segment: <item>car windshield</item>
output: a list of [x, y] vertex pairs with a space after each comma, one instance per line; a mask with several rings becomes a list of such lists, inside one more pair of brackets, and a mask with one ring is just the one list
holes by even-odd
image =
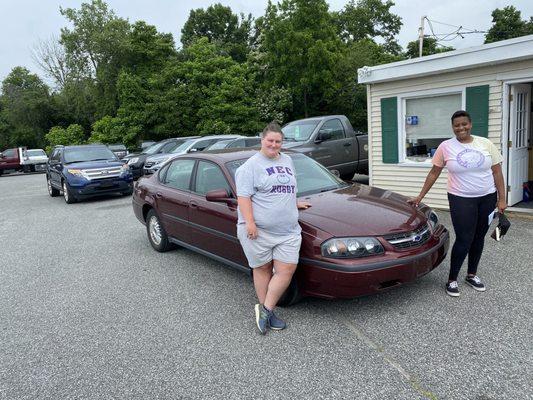
[[33, 150], [28, 150], [26, 151], [26, 155], [29, 157], [42, 156], [46, 156], [46, 152], [45, 154], [44, 150], [36, 149], [31, 149]]
[[[287, 154], [292, 158], [296, 172], [296, 176], [298, 188], [298, 197], [333, 190], [350, 185], [334, 175], [322, 165], [310, 158], [302, 154]], [[235, 171], [248, 159], [241, 159], [226, 163], [226, 166], [235, 180]]]
[[117, 157], [115, 156], [113, 152], [106, 147], [81, 147], [77, 148], [64, 148], [64, 162], [67, 163], [79, 162], [92, 161], [102, 160], [117, 161]]
[[191, 144], [197, 140], [198, 139], [189, 139], [182, 143], [173, 150], [172, 149], [171, 153], [182, 153], [186, 151]]
[[284, 136], [284, 140], [289, 141], [307, 141], [319, 122], [319, 120], [304, 120], [292, 122], [286, 125], [282, 129]]
[[159, 142], [152, 145], [142, 152], [145, 154], [152, 155], [157, 153], [161, 147], [162, 147], [167, 143], [165, 142]]

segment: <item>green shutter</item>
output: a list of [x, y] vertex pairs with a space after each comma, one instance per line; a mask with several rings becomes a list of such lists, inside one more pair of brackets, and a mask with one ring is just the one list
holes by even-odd
[[471, 115], [472, 121], [472, 129], [471, 133], [475, 135], [486, 137], [488, 136], [488, 125], [489, 103], [489, 85], [481, 85], [483, 86], [467, 87], [466, 90], [466, 111]]
[[382, 135], [382, 157], [383, 163], [398, 163], [398, 129], [397, 106], [397, 97], [393, 97], [389, 98], [381, 98], [381, 113]]

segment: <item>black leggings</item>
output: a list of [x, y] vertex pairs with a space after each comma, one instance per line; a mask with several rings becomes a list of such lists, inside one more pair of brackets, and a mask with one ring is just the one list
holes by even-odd
[[468, 198], [458, 196], [448, 193], [449, 204], [452, 222], [456, 236], [456, 240], [452, 248], [450, 266], [449, 280], [456, 281], [457, 277], [464, 260], [468, 253], [468, 274], [476, 274], [478, 265], [480, 260], [484, 245], [484, 238], [488, 230], [488, 216], [495, 209], [497, 198], [497, 194], [493, 193], [480, 197]]

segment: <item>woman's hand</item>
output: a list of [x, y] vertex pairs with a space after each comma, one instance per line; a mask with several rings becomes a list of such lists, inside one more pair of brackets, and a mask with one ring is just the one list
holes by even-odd
[[412, 198], [408, 199], [407, 202], [412, 205], [416, 207], [418, 207], [421, 202], [423, 198], [423, 197], [419, 195], [419, 196]]
[[252, 240], [253, 240], [257, 238], [257, 228], [255, 222], [250, 222], [252, 223], [246, 223], [247, 237]]
[[310, 207], [311, 207], [311, 203], [304, 201], [297, 201], [297, 208], [300, 209], [306, 209]]
[[505, 209], [507, 208], [507, 204], [505, 200], [503, 199], [499, 199], [496, 205], [500, 214], [503, 214]]

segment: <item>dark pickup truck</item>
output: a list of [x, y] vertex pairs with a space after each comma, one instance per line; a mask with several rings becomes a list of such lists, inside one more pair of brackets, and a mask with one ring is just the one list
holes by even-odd
[[282, 127], [284, 138], [283, 148], [303, 153], [319, 162], [330, 170], [344, 179], [351, 179], [355, 173], [368, 174], [368, 135], [354, 130], [347, 117], [340, 115], [329, 115], [298, 120], [288, 123]]

